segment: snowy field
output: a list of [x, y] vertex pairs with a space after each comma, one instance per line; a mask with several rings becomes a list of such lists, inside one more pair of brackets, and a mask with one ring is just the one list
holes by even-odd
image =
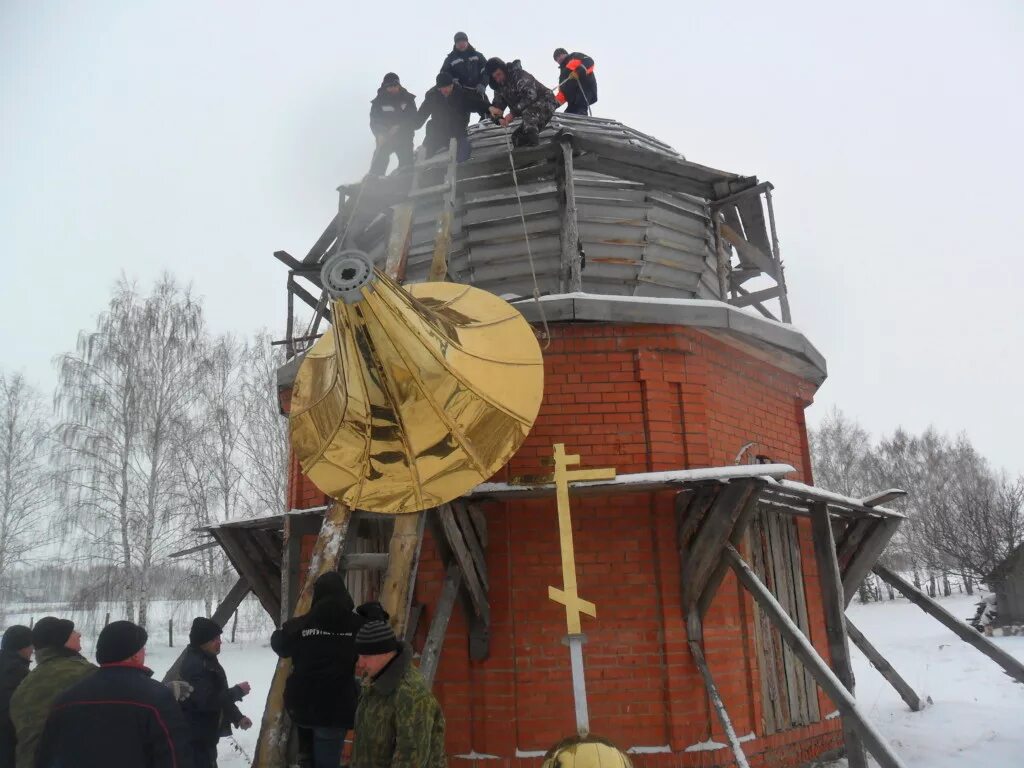
[[[923, 697], [930, 697], [933, 703], [920, 713], [910, 713], [897, 694], [854, 648], [857, 697], [863, 709], [910, 768], [1007, 768], [1024, 765], [1024, 686], [1013, 683], [998, 667], [906, 600], [863, 605], [853, 603], [848, 612], [853, 621]], [[241, 709], [258, 723], [276, 659], [269, 647], [269, 622], [264, 622], [257, 612], [240, 620], [237, 644], [224, 643], [221, 659], [231, 683], [249, 681], [253, 691], [241, 704]], [[243, 756], [229, 740], [221, 740], [221, 768], [242, 768], [255, 747], [256, 727], [247, 732], [235, 732]], [[174, 650], [167, 646], [165, 617], [162, 631], [153, 631], [149, 647], [149, 664], [160, 677], [180, 652], [181, 643], [176, 639]], [[940, 600], [957, 617], [972, 616], [974, 599], [959, 595]], [[1004, 649], [1024, 661], [1024, 636], [993, 639]], [[157, 614], [164, 618], [171, 609], [160, 605]], [[830, 764], [827, 768], [846, 768], [846, 761]], [[4, 624], [21, 619], [21, 615], [8, 615]], [[91, 655], [92, 642], [87, 642], [86, 653]]]

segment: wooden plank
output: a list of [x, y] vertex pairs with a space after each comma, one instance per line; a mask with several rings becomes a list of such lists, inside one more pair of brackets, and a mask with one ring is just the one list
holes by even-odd
[[[757, 513], [760, 491], [767, 483], [762, 479], [751, 481], [750, 493], [742, 504], [729, 540], [735, 547], [739, 547], [745, 536], [752, 517]], [[728, 563], [720, 557], [711, 575], [708, 579], [698, 601], [698, 616], [702, 620], [706, 615], [716, 593], [729, 568]]]
[[489, 624], [490, 617], [487, 596], [483, 586], [478, 577], [469, 551], [456, 522], [450, 506], [446, 504], [438, 508], [438, 515], [447, 543], [451, 550], [454, 559], [462, 570], [463, 579], [476, 615], [482, 618]]
[[[845, 599], [827, 505], [822, 501], [814, 505], [811, 520], [813, 541], [818, 570], [824, 613], [826, 636], [828, 643], [832, 669], [852, 696], [855, 692], [855, 681], [850, 658], [845, 617]], [[844, 741], [849, 768], [867, 768], [867, 760], [864, 746], [855, 727], [844, 717], [843, 724]]]
[[[291, 727], [290, 720], [284, 708], [284, 690], [287, 679], [291, 672], [291, 660], [282, 658], [277, 663], [268, 693], [252, 768], [277, 768], [285, 764]], [[340, 555], [344, 551], [353, 513], [343, 504], [337, 502], [329, 506], [325, 514], [309, 564], [309, 568], [295, 604], [294, 611], [296, 615], [307, 613], [311, 605], [314, 583], [320, 575], [337, 569]]]
[[251, 550], [241, 545], [238, 531], [223, 529], [214, 529], [212, 533], [218, 541], [238, 574], [246, 580], [264, 608], [277, 626], [280, 619], [280, 598], [271, 587], [271, 580], [265, 571], [253, 559]]
[[872, 665], [893, 687], [912, 711], [919, 711], [924, 707], [917, 693], [863, 634], [847, 616], [846, 625], [848, 636], [867, 658]]
[[385, 273], [390, 277], [400, 283], [404, 281], [412, 229], [414, 205], [406, 203], [395, 206], [392, 212], [391, 229], [385, 253]]
[[457, 139], [451, 138], [449, 145], [449, 163], [443, 187], [447, 192], [443, 201], [441, 213], [437, 221], [432, 260], [428, 279], [435, 282], [446, 279], [448, 268], [447, 262], [452, 240], [451, 232], [455, 210], [457, 171]]
[[479, 541], [485, 549], [488, 545], [488, 534], [486, 516], [481, 506], [470, 502], [466, 507]]
[[[800, 544], [798, 522], [794, 519], [780, 518], [780, 525], [784, 526], [789, 540], [788, 551], [792, 553], [789, 563], [791, 573], [790, 577], [795, 601], [796, 614], [795, 621], [805, 634], [809, 634], [810, 620], [806, 599], [806, 594], [804, 580], [804, 570], [802, 562], [802, 550]], [[807, 671], [803, 670], [804, 687], [803, 692], [806, 703], [806, 722], [817, 722], [820, 718], [818, 703], [813, 679]]]
[[763, 289], [746, 293], [737, 297], [730, 298], [728, 302], [734, 306], [743, 307], [750, 306], [773, 298], [777, 298], [782, 294], [782, 289], [777, 285]]
[[736, 202], [736, 207], [742, 219], [746, 240], [769, 256], [773, 255], [760, 195], [752, 195], [739, 198]]
[[843, 585], [847, 605], [851, 602], [857, 591], [864, 580], [876, 563], [901, 523], [900, 518], [883, 518], [878, 521], [873, 529], [850, 559], [842, 573]]
[[[751, 306], [763, 316], [770, 320], [777, 321], [773, 314], [760, 303], [754, 302]], [[739, 286], [734, 286], [734, 292], [738, 297], [743, 297], [751, 295], [749, 291]]]
[[906, 768], [905, 764], [884, 740], [879, 732], [860, 712], [853, 697], [817, 653], [807, 638], [794, 623], [733, 547], [726, 544], [726, 555], [740, 580], [767, 614], [787, 643], [840, 711], [842, 715], [850, 720], [870, 752], [882, 768]]
[[319, 263], [326, 254], [327, 250], [335, 242], [341, 223], [341, 213], [339, 212], [334, 215], [331, 221], [303, 259], [303, 264], [307, 265]]
[[883, 505], [889, 502], [906, 496], [908, 492], [901, 489], [892, 488], [880, 491], [870, 495], [860, 500], [861, 504], [867, 507], [875, 507]]
[[[244, 578], [240, 577], [232, 587], [213, 613], [212, 620], [224, 628], [231, 617], [251, 590], [250, 585]], [[179, 670], [185, 654], [185, 648], [181, 653], [162, 678], [165, 683], [178, 678]]]
[[291, 617], [298, 591], [298, 572], [301, 553], [301, 533], [298, 532], [295, 520], [290, 516], [286, 516], [283, 522], [282, 535], [282, 552], [280, 573], [281, 579], [281, 625]]
[[408, 611], [411, 600], [412, 585], [414, 581], [423, 534], [424, 512], [396, 516], [389, 546], [389, 560], [382, 587], [380, 602], [391, 617], [390, 622], [397, 636], [403, 636], [408, 619]]
[[791, 323], [791, 312], [788, 297], [788, 290], [786, 284], [779, 242], [776, 229], [771, 184], [765, 191], [766, 197], [766, 203], [769, 216], [771, 240], [771, 250], [776, 267], [778, 283], [782, 291], [779, 298], [782, 321], [786, 323]]
[[340, 558], [339, 571], [345, 571], [361, 570], [374, 571], [386, 570], [389, 562], [389, 553], [382, 553], [369, 552], [365, 553], [356, 553], [344, 555]]
[[980, 633], [958, 619], [941, 606], [894, 572], [881, 565], [875, 565], [873, 570], [881, 578], [904, 595], [909, 600], [1000, 666], [1008, 676], [1020, 683], [1024, 683], [1024, 664]]
[[[765, 517], [765, 526], [768, 533], [768, 545], [767, 560], [772, 577], [773, 594], [790, 618], [797, 616], [792, 581], [792, 573], [787, 564], [788, 541], [784, 536], [779, 515], [769, 513]], [[785, 643], [780, 634], [778, 654], [783, 664], [785, 687], [783, 692], [787, 700], [790, 720], [786, 727], [805, 724], [807, 717], [807, 704], [805, 690], [803, 684], [803, 672], [792, 649]]]
[[700, 672], [711, 703], [719, 719], [734, 757], [737, 768], [750, 768], [741, 744], [706, 660], [700, 645], [694, 638], [703, 636], [699, 615], [696, 611], [691, 611], [687, 624], [688, 630], [688, 645], [692, 656]]
[[464, 502], [454, 501], [450, 505], [474, 563], [477, 573], [485, 591], [489, 591], [489, 582], [487, 574], [486, 557], [483, 547], [478, 539]]
[[[788, 705], [784, 707], [784, 697], [779, 688], [779, 681], [783, 678], [784, 668], [777, 652], [775, 638], [778, 633], [774, 631], [768, 617], [755, 601], [754, 605], [755, 619], [755, 634], [756, 646], [760, 653], [758, 658], [762, 684], [762, 712], [766, 736], [788, 727], [789, 721]], [[770, 583], [766, 573], [765, 554], [766, 542], [762, 522], [764, 514], [757, 515], [750, 529], [752, 567], [765, 584]], [[768, 700], [764, 701], [766, 695]]]
[[425, 680], [428, 688], [432, 687], [452, 611], [457, 598], [462, 579], [462, 573], [458, 564], [453, 562], [448, 566], [444, 583], [425, 643], [421, 653], [419, 669]]
[[564, 139], [561, 143], [562, 158], [561, 171], [564, 199], [562, 210], [561, 245], [561, 285], [563, 291], [578, 292], [582, 290], [582, 273], [581, 254], [582, 248], [580, 237], [575, 192], [572, 146], [570, 141]]
[[684, 568], [689, 559], [690, 544], [696, 531], [703, 521], [706, 514], [722, 485], [719, 481], [699, 485], [694, 489], [689, 488], [678, 493], [675, 498], [675, 509], [677, 521], [677, 547], [680, 553], [680, 568]]
[[777, 279], [776, 268], [771, 256], [747, 241], [728, 224], [722, 223], [721, 228], [722, 235], [737, 251], [742, 262], [755, 265], [770, 277]]

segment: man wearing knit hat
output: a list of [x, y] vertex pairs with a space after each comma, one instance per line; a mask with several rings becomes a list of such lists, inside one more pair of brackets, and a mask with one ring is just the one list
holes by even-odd
[[130, 766], [134, 768], [177, 768], [188, 764], [188, 731], [180, 710], [171, 689], [151, 679], [152, 671], [145, 666], [147, 632], [130, 621], [114, 621], [102, 630], [96, 643], [96, 658], [100, 665], [98, 671], [70, 687], [55, 699], [39, 745], [36, 768], [61, 768], [72, 765], [78, 768], [108, 768], [112, 766]]
[[217, 657], [220, 653], [222, 628], [215, 622], [204, 617], [196, 617], [193, 622], [189, 636], [189, 645], [185, 651], [179, 673], [181, 679], [194, 687], [191, 695], [181, 704], [190, 732], [191, 759], [195, 768], [216, 768], [218, 740], [223, 736], [230, 736], [232, 726], [246, 730], [252, 726], [252, 721], [241, 713], [236, 704], [251, 691], [248, 681], [229, 687], [226, 674]]
[[15, 691], [11, 699], [11, 717], [16, 733], [16, 768], [34, 768], [39, 739], [54, 700], [67, 689], [95, 671], [96, 667], [81, 655], [81, 635], [75, 630], [73, 621], [49, 616], [39, 620], [32, 630], [32, 644], [35, 649], [37, 664]]
[[487, 60], [485, 70], [495, 95], [489, 112], [505, 128], [516, 118], [521, 119], [521, 125], [513, 132], [511, 140], [514, 147], [538, 146], [540, 132], [549, 122], [558, 106], [553, 93], [530, 73], [523, 69], [519, 60], [508, 63], [497, 57]]
[[399, 168], [410, 168], [414, 161], [413, 138], [417, 116], [415, 97], [402, 86], [399, 77], [396, 73], [390, 72], [385, 74], [376, 96], [371, 102], [370, 121], [371, 130], [375, 138], [376, 146], [371, 165], [370, 174], [380, 176], [385, 174], [392, 154], [396, 154], [398, 158]]
[[452, 137], [457, 140], [457, 161], [462, 162], [469, 158], [471, 149], [467, 135], [470, 113], [487, 113], [489, 101], [477, 91], [456, 83], [448, 73], [442, 71], [436, 76], [435, 87], [428, 90], [418, 111], [416, 127], [420, 127], [426, 122], [426, 135], [424, 143], [427, 155], [431, 156], [448, 148]]
[[465, 32], [457, 32], [454, 37], [454, 44], [452, 50], [446, 57], [439, 71], [451, 76], [454, 82], [466, 88], [475, 90], [481, 87], [486, 87], [487, 81], [484, 70], [487, 57], [472, 46]]
[[445, 768], [445, 720], [439, 705], [417, 668], [412, 665], [412, 649], [397, 639], [388, 621], [389, 616], [378, 603], [367, 603], [356, 611], [366, 619], [356, 636], [356, 650], [359, 655], [355, 671], [364, 679], [363, 690], [356, 713], [355, 734], [351, 760], [351, 768], [379, 768], [386, 765], [395, 768]]
[[10, 703], [13, 692], [29, 672], [29, 666], [33, 651], [31, 629], [21, 625], [14, 625], [5, 630], [0, 648], [0, 765], [4, 768], [15, 765], [15, 755], [16, 737], [13, 724], [10, 719]]

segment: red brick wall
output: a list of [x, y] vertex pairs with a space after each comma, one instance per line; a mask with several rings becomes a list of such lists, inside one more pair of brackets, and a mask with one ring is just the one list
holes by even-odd
[[[525, 444], [497, 479], [550, 472], [541, 460], [550, 458], [552, 443], [564, 441], [568, 452], [582, 454], [584, 467], [614, 467], [624, 473], [732, 464], [739, 448], [754, 441], [751, 451], [794, 466], [800, 479], [811, 480], [803, 410], [812, 400], [814, 385], [693, 328], [654, 325], [558, 324], [546, 354], [545, 397], [538, 420]], [[585, 653], [592, 730], [624, 747], [669, 745], [671, 754], [636, 755], [638, 766], [711, 766], [732, 764], [726, 749], [686, 753], [685, 748], [708, 739], [725, 742], [688, 651], [679, 594], [679, 567], [671, 493], [578, 498], [572, 508], [580, 596], [597, 603], [598, 619], [584, 617]], [[574, 730], [568, 651], [561, 641], [565, 631], [564, 609], [547, 598], [548, 585], [562, 586], [557, 526], [553, 499], [488, 508], [489, 545], [487, 555], [492, 617], [490, 658], [482, 662], [469, 661], [466, 619], [459, 608], [453, 614], [434, 687], [447, 715], [449, 754], [494, 754], [510, 762], [518, 751], [544, 750]], [[756, 738], [744, 745], [755, 766], [796, 766], [842, 744], [838, 719], [765, 737], [760, 726], [761, 704], [752, 623], [753, 603], [730, 574], [720, 589], [704, 626], [708, 659], [739, 734], [755, 733]], [[443, 570], [431, 541], [424, 544], [415, 598], [428, 606], [419, 626], [421, 643], [442, 583]], [[813, 643], [827, 658], [818, 585], [809, 529], [801, 525], [800, 532]], [[295, 506], [314, 506], [324, 501], [294, 467], [290, 485]], [[823, 716], [835, 708], [821, 695]]]

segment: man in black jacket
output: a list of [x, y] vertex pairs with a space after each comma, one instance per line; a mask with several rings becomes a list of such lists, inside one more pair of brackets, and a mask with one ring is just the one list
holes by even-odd
[[470, 147], [467, 135], [470, 112], [486, 112], [489, 105], [487, 100], [478, 91], [464, 87], [454, 82], [449, 74], [442, 72], [436, 76], [435, 87], [428, 90], [418, 111], [416, 127], [421, 127], [426, 121], [426, 135], [424, 143], [428, 157], [448, 148], [451, 139], [455, 138], [458, 143], [457, 158], [460, 163], [470, 157]]
[[370, 173], [378, 176], [385, 175], [391, 155], [397, 154], [400, 169], [410, 167], [413, 163], [413, 135], [415, 130], [416, 112], [415, 96], [403, 88], [397, 74], [389, 72], [385, 75], [375, 98], [371, 101], [370, 122], [371, 130], [375, 138], [376, 148], [371, 162]]
[[33, 650], [31, 629], [21, 625], [12, 625], [4, 633], [0, 647], [0, 768], [6, 768], [15, 766], [16, 744], [16, 732], [10, 718], [10, 700], [15, 689], [28, 674]]
[[96, 646], [96, 657], [101, 669], [72, 686], [56, 698], [42, 735], [36, 757], [36, 768], [111, 768], [116, 765], [137, 768], [184, 768], [192, 765], [187, 730], [181, 711], [169, 688], [151, 679], [152, 672], [144, 665], [147, 634], [141, 627], [126, 621], [115, 621], [101, 631]]
[[594, 60], [585, 54], [578, 52], [569, 53], [563, 48], [557, 48], [552, 56], [559, 67], [559, 87], [555, 99], [560, 104], [567, 104], [565, 112], [569, 114], [588, 115], [597, 99], [597, 85]]
[[[518, 59], [508, 64], [498, 58], [488, 59], [486, 69], [495, 97], [490, 111], [492, 116], [499, 120], [502, 126], [508, 126], [516, 117], [521, 118], [523, 124], [512, 133], [513, 146], [536, 146], [539, 142], [539, 132], [547, 125], [558, 106], [551, 91], [523, 68]], [[506, 107], [510, 113], [503, 117]]]
[[287, 622], [271, 636], [271, 646], [279, 656], [292, 659], [293, 667], [285, 687], [284, 702], [290, 717], [304, 731], [312, 731], [314, 768], [335, 768], [339, 765], [345, 733], [353, 726], [359, 691], [355, 670], [356, 659], [355, 636], [364, 620], [353, 612], [354, 604], [341, 575], [336, 572], [328, 572], [316, 579], [310, 611]]
[[192, 694], [181, 704], [190, 732], [192, 759], [196, 768], [216, 768], [217, 744], [221, 736], [230, 736], [232, 726], [246, 730], [252, 726], [251, 720], [240, 712], [235, 704], [250, 692], [249, 682], [243, 682], [229, 688], [225, 671], [216, 657], [220, 653], [222, 628], [215, 622], [203, 617], [196, 617], [193, 622], [189, 636], [189, 645], [185, 651], [179, 673], [180, 678], [192, 686]]
[[476, 49], [469, 43], [468, 36], [463, 32], [457, 32], [454, 37], [454, 45], [452, 51], [446, 56], [439, 73], [449, 75], [455, 84], [477, 92], [484, 103], [481, 109], [467, 109], [467, 121], [469, 114], [476, 112], [483, 118], [487, 116], [488, 106], [486, 95], [486, 89], [488, 82], [485, 70], [487, 57]]

